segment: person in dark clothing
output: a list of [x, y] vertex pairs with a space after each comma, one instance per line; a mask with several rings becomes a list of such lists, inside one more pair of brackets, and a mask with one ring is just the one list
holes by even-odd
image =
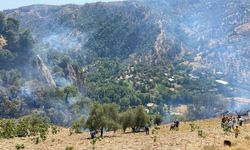
[[179, 128], [179, 123], [180, 123], [178, 119], [176, 119], [175, 124], [176, 130], [180, 129]]
[[96, 138], [96, 134], [99, 132], [96, 131], [92, 131], [90, 132], [91, 138], [92, 139]]
[[174, 130], [176, 127], [176, 125], [175, 120], [170, 126], [170, 130]]
[[221, 120], [221, 127], [224, 128], [224, 123], [226, 122], [226, 118], [223, 114], [223, 116]]
[[144, 127], [145, 129], [146, 135], [149, 135], [149, 125], [147, 124], [146, 123]]
[[244, 120], [241, 116], [239, 119], [239, 125], [242, 126], [244, 121]]

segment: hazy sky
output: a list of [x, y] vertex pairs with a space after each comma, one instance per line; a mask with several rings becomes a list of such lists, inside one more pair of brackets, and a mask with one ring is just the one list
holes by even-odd
[[116, 1], [114, 0], [0, 0], [0, 10], [15, 8], [19, 7], [24, 6], [35, 4], [48, 4], [57, 5], [70, 4], [68, 3], [73, 4], [81, 4], [95, 2], [101, 1], [105, 2], [110, 1]]

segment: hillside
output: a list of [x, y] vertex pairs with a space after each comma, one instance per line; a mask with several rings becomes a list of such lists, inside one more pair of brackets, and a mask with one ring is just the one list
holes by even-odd
[[131, 1], [105, 3], [101, 2], [82, 5], [65, 5], [61, 6], [45, 5], [34, 5], [3, 11], [0, 20], [1, 57], [0, 72], [0, 118], [15, 118], [34, 113], [45, 114], [52, 123], [69, 127], [73, 121], [83, 115], [88, 116], [90, 105], [94, 102], [119, 104], [119, 112], [142, 105], [152, 114], [162, 114], [166, 123], [175, 117], [190, 119], [196, 119], [214, 117], [228, 110], [239, 111], [249, 109], [250, 88], [249, 83], [249, 57], [248, 52], [249, 44], [248, 40], [249, 20], [248, 1], [228, 1], [220, 2], [213, 0], [206, 1], [202, 0], [169, 1], [161, 0]]
[[[105, 133], [105, 137], [95, 144], [96, 150], [103, 150], [107, 149], [118, 150], [125, 149], [158, 150], [195, 150], [193, 149], [200, 150], [248, 150], [250, 142], [250, 125], [248, 124], [244, 125], [241, 129], [241, 133], [238, 139], [235, 139], [233, 133], [229, 133], [225, 134], [220, 126], [220, 119], [216, 118], [217, 119], [200, 120], [192, 122], [181, 122], [179, 131], [169, 131], [169, 125], [161, 125], [157, 135], [157, 139], [155, 143], [154, 143], [152, 138], [152, 134], [146, 136], [144, 132], [138, 133], [123, 133], [119, 131], [115, 133]], [[92, 145], [90, 143], [91, 140], [87, 139], [90, 135], [88, 133], [76, 134], [69, 136], [69, 130], [65, 128], [60, 128], [60, 132], [54, 135], [50, 133], [45, 141], [38, 144], [37, 145], [32, 142], [32, 137], [24, 138], [15, 138], [10, 140], [6, 140], [0, 139], [0, 149], [5, 150], [14, 150], [16, 144], [24, 144], [26, 149], [39, 150], [43, 149], [56, 150], [64, 150], [68, 146], [72, 146], [76, 150], [87, 150], [92, 149]], [[203, 132], [205, 133], [205, 137], [198, 137], [197, 130], [193, 132], [190, 131], [190, 123], [198, 125]], [[230, 140], [232, 143], [232, 147], [230, 148], [224, 146], [223, 143], [224, 140]]]

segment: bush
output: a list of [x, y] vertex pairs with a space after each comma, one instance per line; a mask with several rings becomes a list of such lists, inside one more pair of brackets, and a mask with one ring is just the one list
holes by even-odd
[[33, 136], [38, 135], [38, 133], [42, 136], [46, 135], [48, 131], [49, 126], [48, 119], [45, 117], [36, 114], [34, 115], [29, 115], [24, 117], [20, 119], [17, 125], [17, 136], [22, 137], [28, 136], [29, 135]]
[[40, 140], [39, 136], [32, 138], [32, 141], [35, 143], [33, 144], [37, 144], [41, 141]]
[[156, 114], [158, 115], [155, 115], [154, 120], [154, 124], [159, 125], [163, 122], [163, 118], [160, 114]]
[[16, 121], [12, 119], [4, 119], [0, 121], [0, 138], [12, 138], [16, 136], [17, 135], [16, 130], [17, 132], [16, 127]]
[[71, 131], [75, 133], [80, 133], [83, 131], [81, 131], [84, 127], [84, 125], [85, 121], [83, 117], [81, 117], [80, 120], [75, 121], [73, 122], [71, 127]]
[[64, 149], [67, 150], [73, 150], [73, 146], [68, 146]]
[[206, 135], [204, 131], [202, 130], [198, 130], [198, 136], [204, 138], [206, 137]]
[[46, 139], [46, 135], [48, 131], [49, 124], [48, 123], [48, 119], [42, 116], [38, 115], [28, 115], [30, 116], [26, 116], [19, 119], [4, 119], [0, 120], [0, 138], [8, 138], [19, 137], [34, 136], [38, 135], [44, 140]]
[[153, 135], [152, 137], [154, 144], [157, 140], [158, 130], [160, 129], [154, 128], [152, 131], [152, 135]]
[[56, 126], [52, 126], [51, 129], [52, 134], [56, 134], [60, 131]]
[[24, 144], [16, 144], [15, 149], [16, 147], [16, 150], [24, 149], [25, 148]]
[[191, 132], [196, 131], [194, 130], [199, 129], [199, 126], [194, 123], [191, 123], [189, 124]]
[[95, 148], [95, 147], [97, 140], [96, 138], [92, 139], [90, 142], [92, 145], [92, 149], [94, 150]]

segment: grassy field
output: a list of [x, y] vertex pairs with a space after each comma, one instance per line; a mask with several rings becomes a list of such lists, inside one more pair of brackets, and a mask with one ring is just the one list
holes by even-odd
[[[152, 129], [151, 127], [150, 135], [146, 135], [144, 132], [136, 133], [123, 133], [122, 131], [105, 133], [105, 137], [96, 141], [95, 148], [97, 150], [228, 150], [250, 150], [250, 124], [247, 124], [240, 128], [241, 133], [237, 139], [234, 138], [234, 133], [225, 133], [220, 126], [220, 119], [209, 119], [207, 120], [202, 120], [191, 122], [181, 122], [179, 131], [169, 131], [169, 125], [162, 125], [155, 136], [156, 136], [156, 142], [153, 141]], [[32, 141], [32, 137], [23, 138], [5, 139], [0, 139], [0, 150], [15, 150], [16, 144], [24, 144], [26, 150], [65, 150], [67, 146], [72, 146], [74, 150], [90, 150], [94, 148], [90, 142], [92, 141], [88, 139], [91, 136], [87, 133], [69, 135], [69, 129], [64, 128], [60, 128], [60, 132], [54, 135], [50, 132], [46, 140], [37, 144]], [[198, 136], [198, 129], [192, 132], [189, 123], [199, 126], [199, 130], [202, 130], [203, 134], [200, 136]], [[232, 147], [227, 147], [223, 145], [224, 140], [230, 140], [232, 143]]]

